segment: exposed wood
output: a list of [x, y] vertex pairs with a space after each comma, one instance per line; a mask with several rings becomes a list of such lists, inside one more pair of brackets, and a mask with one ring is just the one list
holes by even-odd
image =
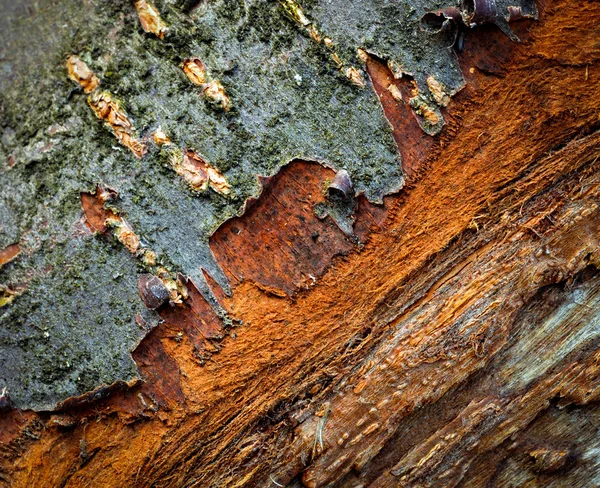
[[[208, 279], [234, 323], [227, 328], [191, 283], [184, 307], [158, 309], [164, 322], [150, 332], [133, 353], [144, 381], [134, 385], [118, 384], [64, 404], [57, 412], [0, 412], [0, 480], [8, 486], [353, 486], [592, 486], [600, 473], [597, 443], [600, 347], [600, 131], [599, 3], [559, 1], [541, 6], [539, 21], [514, 26], [524, 44], [515, 44], [492, 26], [467, 34], [460, 59], [467, 84], [446, 109], [447, 126], [438, 138], [425, 137], [407, 106], [393, 98], [392, 82], [405, 94], [411, 82], [397, 79], [377, 60], [368, 66], [401, 152], [410, 186], [378, 207], [359, 199], [354, 238], [348, 237], [328, 218], [320, 221], [312, 211], [334, 173], [315, 163], [294, 161], [264, 183], [262, 197], [248, 205], [244, 215], [226, 222], [211, 238], [211, 249], [232, 283], [233, 296], [227, 297]], [[14, 251], [4, 251], [0, 258], [8, 260]]]

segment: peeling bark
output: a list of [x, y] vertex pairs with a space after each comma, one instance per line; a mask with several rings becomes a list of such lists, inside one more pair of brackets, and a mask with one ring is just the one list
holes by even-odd
[[[89, 381], [83, 393], [38, 412], [16, 409], [0, 390], [0, 482], [10, 486], [288, 486], [292, 487], [489, 486], [593, 486], [599, 481], [598, 445], [600, 378], [600, 134], [598, 130], [600, 57], [597, 2], [539, 4], [539, 17], [510, 25], [520, 44], [491, 24], [460, 30], [462, 51], [454, 44], [465, 87], [460, 91], [441, 76], [395, 76], [402, 71], [389, 58], [388, 47], [367, 50], [364, 81], [375, 89], [401, 156], [405, 188], [374, 206], [356, 173], [298, 158], [256, 179], [261, 191], [236, 201], [240, 175], [204, 155], [172, 122], [134, 120], [149, 151], [141, 160], [123, 150], [121, 164], [150, 171], [150, 162], [178, 148], [183, 158], [196, 149], [200, 161], [226, 177], [233, 195], [206, 192], [209, 202], [237, 202], [242, 211], [212, 230], [203, 249], [183, 230], [169, 249], [147, 227], [151, 221], [135, 211], [146, 201], [125, 185], [117, 201], [111, 179], [74, 186], [60, 195], [75, 195], [75, 215], [82, 215], [78, 245], [108, 246], [112, 235], [117, 241], [106, 255], [129, 269], [124, 290], [133, 288], [139, 309], [131, 307], [136, 378], [105, 385]], [[340, 20], [318, 2], [284, 2], [286, 18], [331, 58], [336, 52], [344, 69], [350, 51], [336, 29]], [[0, 277], [9, 276], [36, 253], [42, 231], [19, 234], [9, 221], [0, 253]], [[155, 195], [181, 198], [180, 227], [190, 226], [192, 209], [204, 216], [195, 203], [199, 196], [184, 186], [191, 182], [167, 161], [159, 181], [164, 186], [183, 183], [183, 189]], [[64, 140], [39, 135], [18, 150], [4, 151], [6, 173], [36, 164], [32, 153]], [[173, 69], [182, 74], [181, 91], [190, 89], [183, 59], [198, 59], [190, 69], [200, 88], [218, 74], [201, 53], [186, 53]], [[422, 131], [427, 106], [416, 114], [414, 99], [425, 92], [447, 124], [435, 138]], [[161, 300], [148, 286], [161, 278], [160, 267], [188, 293], [179, 300]], [[169, 28], [162, 40], [152, 33], [152, 42], [165, 44], [177, 29], [178, 7], [158, 1], [154, 7]], [[530, 13], [501, 1], [489, 2], [505, 21]], [[177, 272], [181, 265], [215, 262], [195, 274]], [[11, 280], [9, 292], [36, 287], [35, 281]], [[95, 134], [113, 151], [114, 137], [98, 128]], [[85, 90], [93, 76], [74, 63]], [[142, 294], [154, 312], [147, 312], [137, 292], [140, 274]], [[3, 147], [11, 147], [11, 131], [3, 126]], [[202, 185], [215, 182], [204, 165]], [[429, 8], [413, 15], [417, 29]], [[109, 287], [97, 267], [96, 286]], [[232, 89], [231, 113], [240, 100]], [[358, 18], [371, 18], [368, 4]], [[201, 3], [197, 19], [210, 8]], [[137, 240], [119, 226], [124, 221]], [[151, 242], [156, 261], [147, 258]], [[226, 69], [222, 86], [229, 92]]]

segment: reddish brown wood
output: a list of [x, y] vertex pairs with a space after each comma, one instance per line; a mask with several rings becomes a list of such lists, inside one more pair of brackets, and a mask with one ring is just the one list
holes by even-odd
[[0, 251], [0, 267], [11, 261], [18, 256], [21, 251], [20, 244], [12, 244]]
[[[165, 322], [149, 334], [134, 353], [144, 383], [125, 389], [115, 388], [104, 398], [52, 415], [14, 412], [1, 415], [1, 473], [11, 486], [263, 486], [286, 481], [321, 487], [334, 480], [341, 486], [396, 486], [406, 474], [409, 483], [446, 487], [461, 477], [475, 487], [508, 477], [505, 467], [491, 468], [498, 459], [515, 459], [520, 462], [539, 446], [546, 424], [567, 431], [569, 418], [540, 420], [553, 414], [552, 397], [559, 395], [596, 415], [597, 377], [597, 343], [588, 344], [559, 364], [553, 374], [540, 376], [529, 389], [499, 396], [489, 366], [495, 355], [505, 350], [527, 303], [543, 303], [543, 288], [584, 276], [586, 265], [597, 262], [598, 142], [600, 50], [591, 20], [600, 19], [600, 4], [558, 2], [542, 9], [539, 22], [532, 24], [528, 42], [517, 46], [492, 27], [468, 35], [461, 61], [469, 86], [453, 100], [445, 115], [449, 126], [428, 148], [406, 149], [420, 143], [405, 107], [385, 107], [412, 179], [411, 187], [387, 200], [383, 210], [361, 201], [355, 231], [365, 246], [357, 246], [329, 220], [319, 221], [311, 211], [332, 172], [311, 163], [293, 162], [268, 184], [262, 196], [243, 216], [227, 223], [213, 236], [211, 247], [235, 287], [231, 298], [219, 297], [236, 322], [226, 330], [194, 289], [185, 306], [160, 310]], [[381, 418], [356, 426], [363, 416], [392, 395], [392, 374], [409, 383], [390, 407], [377, 407]], [[364, 436], [344, 451], [343, 433]], [[376, 87], [386, 70], [371, 64]], [[558, 478], [543, 469], [535, 483]], [[548, 246], [550, 258], [534, 259], [535, 252]], [[382, 367], [393, 352], [405, 360]], [[315, 440], [319, 428], [324, 436], [323, 448]], [[512, 431], [524, 439], [513, 448]], [[545, 446], [559, 451], [558, 439]], [[506, 423], [497, 413], [507, 411]]]
[[317, 163], [293, 161], [272, 178], [263, 179], [263, 191], [259, 199], [249, 204], [243, 216], [229, 220], [218, 229], [211, 239], [211, 249], [232, 282], [238, 284], [245, 280], [255, 283], [265, 291], [277, 296], [293, 295], [296, 291], [309, 289], [326, 270], [336, 256], [348, 254], [360, 242], [366, 240], [371, 229], [380, 225], [385, 215], [385, 207], [376, 207], [368, 203], [365, 198], [360, 198], [354, 237], [346, 236], [330, 218], [321, 220], [316, 217], [312, 207], [324, 201], [327, 184], [334, 177], [334, 172]]
[[[409, 183], [416, 180], [421, 168], [429, 157], [433, 148], [438, 145], [438, 139], [427, 135], [421, 129], [417, 120], [417, 116], [409, 105], [409, 101], [414, 95], [410, 92], [417, 86], [407, 74], [400, 79], [395, 79], [388, 67], [381, 61], [371, 57], [367, 64], [368, 71], [380, 100], [386, 117], [391, 124], [394, 138], [398, 146], [402, 159], [403, 170]], [[402, 100], [396, 100], [388, 88], [395, 84], [402, 96]]]

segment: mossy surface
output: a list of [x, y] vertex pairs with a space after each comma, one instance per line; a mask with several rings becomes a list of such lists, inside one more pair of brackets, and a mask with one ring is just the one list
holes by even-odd
[[[135, 258], [108, 236], [88, 235], [81, 228], [80, 192], [93, 191], [98, 183], [114, 188], [119, 194], [118, 207], [135, 232], [169, 269], [182, 272], [203, 286], [202, 267], [226, 288], [226, 279], [208, 247], [208, 237], [222, 222], [239, 212], [247, 198], [260, 193], [257, 175], [272, 175], [294, 158], [316, 160], [335, 169], [346, 168], [356, 189], [375, 202], [404, 185], [398, 152], [380, 104], [356, 53], [357, 46], [393, 61], [412, 73], [421, 89], [429, 73], [455, 93], [464, 83], [453, 54], [446, 46], [418, 30], [420, 14], [440, 6], [440, 1], [306, 1], [305, 11], [322, 33], [331, 37], [342, 59], [359, 70], [368, 84], [364, 89], [351, 83], [331, 61], [331, 49], [313, 39], [285, 13], [279, 2], [260, 0], [210, 0], [186, 15], [175, 0], [154, 2], [170, 30], [163, 41], [142, 31], [132, 1], [48, 0], [18, 4], [1, 2], [0, 41], [0, 249], [19, 241], [22, 255], [0, 269], [0, 284], [26, 290], [9, 305], [0, 308], [0, 389], [6, 387], [19, 408], [50, 409], [59, 401], [114, 381], [131, 379], [138, 373], [129, 352], [145, 334], [133, 317], [142, 312], [151, 326], [158, 318], [145, 310], [137, 291], [137, 278], [143, 270]], [[165, 151], [151, 146], [144, 158], [136, 159], [92, 113], [80, 88], [68, 79], [65, 62], [70, 54], [80, 56], [101, 80], [101, 87], [122, 102], [140, 137], [147, 137], [160, 126], [180, 148], [194, 149], [226, 176], [234, 191], [227, 198], [211, 191], [196, 196], [166, 162]], [[211, 78], [221, 81], [233, 106], [227, 113], [208, 103], [180, 69], [182, 60], [193, 55], [203, 59]]]

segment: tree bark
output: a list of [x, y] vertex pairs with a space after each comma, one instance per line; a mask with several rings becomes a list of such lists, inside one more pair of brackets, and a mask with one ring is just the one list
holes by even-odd
[[[297, 159], [259, 180], [262, 190], [210, 235], [208, 254], [191, 242], [188, 260], [202, 263], [203, 271], [194, 281], [185, 276], [171, 278], [188, 291], [136, 318], [142, 332], [128, 336], [122, 348], [140, 339], [132, 353], [136, 374], [120, 369], [121, 379], [105, 386], [101, 382], [48, 408], [9, 404], [8, 394], [0, 398], [0, 482], [8, 486], [288, 486], [292, 487], [489, 486], [597, 486], [600, 475], [597, 431], [600, 426], [600, 178], [600, 83], [600, 4], [593, 2], [538, 2], [539, 18], [510, 24], [521, 43], [517, 43], [492, 24], [462, 31], [456, 56], [466, 85], [439, 111], [446, 124], [437, 136], [424, 133], [422, 117], [408, 102], [418, 84], [406, 76], [397, 80], [385, 60], [370, 54], [365, 67], [389, 123], [402, 160], [402, 174], [391, 174], [382, 206], [371, 202], [376, 187], [364, 184], [351, 209], [349, 233], [325, 190], [340, 168]], [[127, 217], [101, 180], [75, 190], [81, 233], [98, 247], [107, 246], [132, 273], [122, 288], [137, 295], [137, 277], [143, 273], [161, 276], [157, 265], [148, 264], [151, 246], [142, 239], [132, 254]], [[164, 156], [113, 111], [106, 129], [84, 103], [81, 85], [76, 114], [97, 125], [90, 137], [123, 151], [147, 151], [140, 164]], [[37, 158], [11, 148], [15, 120], [7, 101], [3, 114], [5, 174], [22, 164], [35, 169]], [[9, 279], [31, 242], [24, 237], [0, 250], [1, 278]], [[162, 168], [166, 178], [186, 178], [203, 164], [186, 151], [177, 166]], [[9, 302], [0, 311], [10, 309], [35, 285], [3, 287]], [[217, 177], [208, 177], [204, 190], [221, 199]], [[21, 142], [47, 126], [15, 135]], [[89, 307], [100, 307], [102, 295], [89, 298]], [[215, 166], [231, 182], [233, 169]], [[0, 327], [11, 327], [4, 314]], [[17, 190], [3, 184], [2, 193]]]

